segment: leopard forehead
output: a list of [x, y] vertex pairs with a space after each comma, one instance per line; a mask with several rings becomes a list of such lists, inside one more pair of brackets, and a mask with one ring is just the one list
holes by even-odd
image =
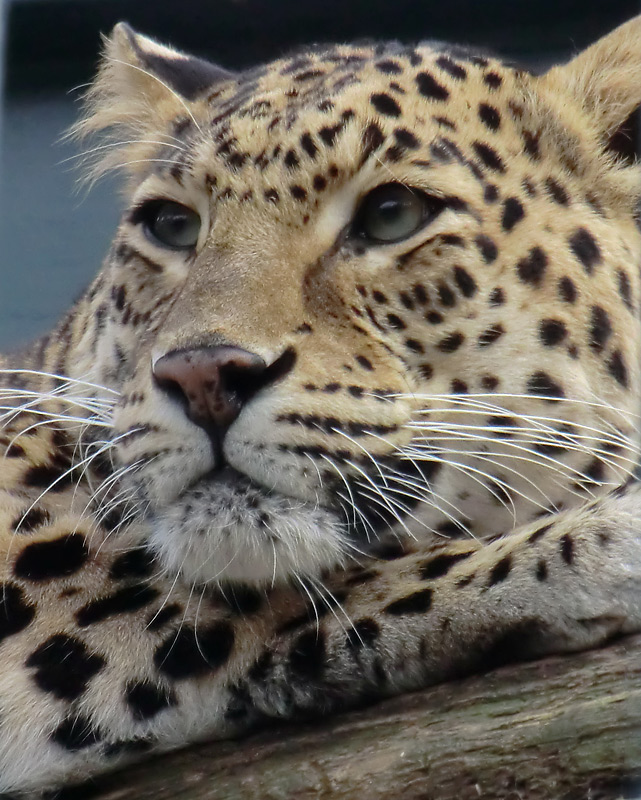
[[[450, 136], [455, 133], [467, 139], [475, 132], [481, 139], [474, 146], [480, 160], [500, 172], [500, 156], [493, 152], [489, 139], [500, 130], [502, 113], [519, 114], [519, 108], [508, 109], [509, 98], [521, 94], [522, 72], [485, 58], [465, 55], [463, 61], [455, 61], [451, 53], [425, 47], [404, 49], [389, 45], [376, 48], [342, 46], [281, 60], [216, 87], [201, 101], [208, 106], [206, 143], [212, 143], [199, 154], [191, 153], [195, 163], [199, 156], [216, 171], [207, 173], [211, 183], [228, 182], [228, 186], [216, 186], [218, 197], [228, 198], [230, 188], [248, 199], [241, 189], [260, 175], [259, 184], [276, 177], [285, 196], [303, 203], [308, 192], [321, 193], [333, 179], [349, 177], [362, 169], [369, 159], [379, 164], [399, 164], [426, 169], [435, 165], [458, 156]], [[192, 128], [197, 122], [187, 117], [173, 123], [181, 130]], [[263, 195], [270, 202], [279, 202], [273, 192]], [[324, 175], [314, 172], [316, 165], [326, 167]], [[425, 153], [425, 145], [431, 145], [431, 152]]]
[[[438, 178], [445, 165], [454, 163], [485, 188], [490, 203], [494, 198], [494, 182], [515, 183], [508, 169], [511, 160], [524, 154], [534, 171], [540, 170], [542, 157], [547, 161], [546, 168], [572, 173], [590, 165], [583, 157], [580, 136], [563, 126], [550, 108], [530, 103], [533, 76], [490, 57], [472, 55], [463, 50], [428, 47], [404, 48], [394, 44], [368, 47], [342, 45], [297, 55], [216, 83], [163, 120], [172, 144], [156, 152], [148, 168], [143, 164], [140, 173], [144, 177], [151, 173], [181, 184], [193, 182], [209, 189], [214, 204], [228, 201], [286, 207], [308, 222], [310, 213], [328, 193], [352, 179], [360, 179], [363, 187], [385, 179], [428, 186], [438, 194], [446, 194], [451, 175]], [[595, 145], [590, 156], [599, 159], [599, 149]], [[549, 192], [557, 191], [553, 177]], [[179, 150], [175, 141], [188, 145]]]

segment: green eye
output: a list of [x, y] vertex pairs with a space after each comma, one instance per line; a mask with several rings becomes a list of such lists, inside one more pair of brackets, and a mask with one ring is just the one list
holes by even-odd
[[132, 216], [132, 221], [143, 226], [145, 233], [152, 242], [168, 248], [182, 250], [194, 248], [198, 240], [201, 226], [201, 221], [199, 215], [191, 209], [176, 202], [165, 200], [153, 200], [146, 203], [136, 210]]
[[427, 195], [420, 190], [396, 183], [390, 183], [378, 187], [369, 193], [363, 200], [357, 214], [353, 231], [356, 235], [373, 243], [385, 244], [402, 240], [410, 236], [438, 214], [444, 208], [444, 201]]

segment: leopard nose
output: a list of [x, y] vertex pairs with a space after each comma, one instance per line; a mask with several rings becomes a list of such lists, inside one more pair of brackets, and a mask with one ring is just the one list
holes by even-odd
[[159, 358], [152, 367], [156, 385], [166, 393], [182, 402], [190, 419], [209, 433], [219, 439], [239, 415], [243, 407], [258, 391], [282, 377], [293, 367], [295, 356], [293, 349], [288, 349], [270, 365], [256, 354], [232, 345], [221, 345], [209, 347], [175, 350]]

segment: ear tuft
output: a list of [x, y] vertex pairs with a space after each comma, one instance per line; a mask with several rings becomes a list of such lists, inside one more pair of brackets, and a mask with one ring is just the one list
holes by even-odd
[[85, 117], [71, 129], [71, 135], [82, 139], [94, 133], [103, 133], [108, 141], [92, 152], [101, 154], [93, 160], [87, 177], [93, 181], [111, 169], [127, 167], [133, 172], [150, 158], [150, 149], [166, 140], [169, 147], [172, 138], [171, 125], [176, 119], [188, 117], [193, 121], [201, 97], [214, 85], [233, 78], [233, 74], [211, 63], [170, 48], [136, 32], [125, 23], [120, 22], [114, 28], [110, 36], [105, 38], [103, 54], [97, 76], [85, 97]]
[[641, 16], [637, 16], [619, 27], [580, 53], [567, 64], [552, 68], [541, 80], [555, 92], [572, 95], [583, 108], [599, 133], [606, 136], [620, 126], [641, 103]]

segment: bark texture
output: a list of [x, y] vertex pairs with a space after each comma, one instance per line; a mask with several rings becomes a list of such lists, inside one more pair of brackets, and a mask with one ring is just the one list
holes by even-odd
[[210, 743], [160, 758], [96, 781], [90, 796], [104, 800], [376, 800], [613, 800], [641, 797], [641, 635], [621, 640], [602, 650], [513, 666], [386, 701], [368, 709], [308, 724], [275, 728], [240, 742]]

